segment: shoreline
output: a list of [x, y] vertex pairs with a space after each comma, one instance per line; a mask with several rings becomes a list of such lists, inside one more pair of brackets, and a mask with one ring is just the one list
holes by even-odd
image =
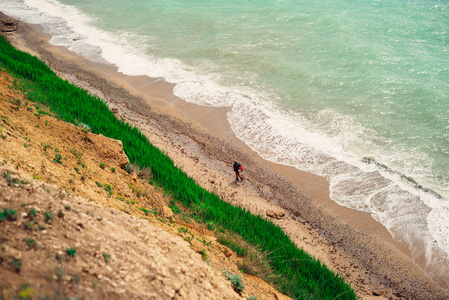
[[[412, 261], [410, 251], [393, 240], [387, 230], [368, 214], [341, 207], [330, 199], [326, 179], [285, 166], [271, 163], [263, 159], [237, 138], [226, 121], [226, 108], [202, 107], [185, 102], [173, 95], [170, 84], [143, 76], [133, 77], [118, 73], [115, 67], [92, 63], [66, 49], [48, 44], [49, 37], [39, 32], [39, 26], [28, 26], [20, 22], [18, 36], [12, 44], [23, 51], [30, 52], [46, 62], [60, 76], [84, 88], [106, 100], [109, 106], [117, 108], [121, 117], [139, 128], [153, 144], [161, 149], [182, 169], [200, 185], [223, 196], [230, 203], [246, 207], [252, 212], [264, 217], [267, 210], [283, 210], [287, 216], [279, 220], [271, 219], [290, 236], [295, 243], [313, 256], [319, 259], [331, 269], [342, 274], [364, 299], [369, 299], [373, 289], [391, 289], [397, 297], [420, 299], [441, 299], [447, 295], [425, 275], [424, 271]], [[234, 183], [231, 166], [233, 159], [241, 161], [245, 169], [246, 180], [241, 184]]]

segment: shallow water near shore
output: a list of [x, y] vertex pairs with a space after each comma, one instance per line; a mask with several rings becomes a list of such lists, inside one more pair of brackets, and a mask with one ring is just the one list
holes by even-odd
[[[400, 3], [365, 1], [355, 4], [349, 1], [296, 3], [291, 1], [278, 1], [272, 4], [228, 2], [222, 3], [165, 1], [161, 3], [153, 1], [110, 1], [79, 4], [75, 1], [5, 0], [0, 5], [0, 10], [23, 21], [42, 25], [52, 37], [51, 43], [64, 46], [94, 60], [114, 64], [125, 74], [161, 77], [175, 85], [174, 94], [187, 101], [208, 106], [229, 107], [228, 119], [236, 135], [264, 158], [323, 176], [329, 180], [332, 199], [342, 205], [370, 213], [391, 232], [394, 238], [409, 245], [417, 258], [425, 255], [428, 263], [437, 265], [440, 257], [447, 257], [449, 250], [448, 166], [449, 86], [447, 28], [449, 24], [449, 6], [436, 1], [411, 1]], [[445, 272], [441, 266], [434, 272]]]

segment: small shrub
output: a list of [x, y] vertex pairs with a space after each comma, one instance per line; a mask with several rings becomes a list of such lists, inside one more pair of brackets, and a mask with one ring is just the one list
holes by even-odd
[[66, 274], [65, 270], [60, 267], [61, 266], [57, 266], [55, 270], [55, 274], [57, 278], [57, 281], [60, 282], [61, 282], [64, 274]]
[[22, 289], [19, 293], [20, 299], [27, 300], [31, 300], [36, 295], [36, 291], [30, 288], [28, 285], [24, 284], [22, 287]]
[[230, 273], [226, 271], [222, 271], [223, 274], [225, 274], [226, 278], [231, 282], [232, 286], [236, 292], [240, 293], [239, 294], [243, 292], [245, 286], [241, 279], [240, 275], [236, 274], [230, 274]]
[[50, 149], [53, 147], [49, 144], [45, 144], [41, 143], [41, 145], [44, 149], [45, 153], [47, 150], [47, 148], [51, 148]]
[[145, 181], [150, 181], [152, 178], [152, 171], [150, 167], [146, 167], [139, 171], [138, 176], [142, 178]]
[[26, 230], [31, 231], [33, 230], [34, 222], [30, 221], [32, 222], [27, 222], [26, 225]]
[[116, 169], [112, 167], [110, 169], [112, 173], [115, 173], [116, 171]]
[[77, 252], [76, 251], [75, 249], [71, 248], [67, 248], [66, 251], [67, 255], [68, 255], [73, 258]]
[[78, 122], [78, 124], [81, 128], [82, 126], [82, 131], [87, 132], [87, 131], [91, 132], [92, 131], [90, 126], [84, 123]]
[[8, 171], [7, 170], [4, 174], [5, 179], [9, 182], [12, 181], [11, 174], [12, 173]]
[[30, 249], [33, 248], [35, 248], [37, 244], [35, 240], [34, 239], [24, 238], [23, 240], [27, 245]]
[[150, 211], [148, 210], [144, 207], [140, 208], [140, 210], [146, 214], [147, 215], [148, 215]]
[[12, 259], [11, 263], [15, 271], [15, 272], [19, 273], [21, 271], [22, 265], [23, 264], [22, 259]]
[[55, 153], [55, 158], [52, 160], [56, 163], [62, 164], [62, 157], [58, 152], [56, 155]]
[[132, 174], [135, 171], [139, 173], [141, 169], [137, 164], [128, 164], [123, 167], [123, 168], [128, 174]]
[[111, 255], [105, 252], [104, 254], [103, 252], [103, 256], [106, 263], [111, 259]]
[[207, 251], [204, 249], [202, 249], [201, 255], [203, 260], [206, 261], [208, 257]]
[[128, 164], [123, 167], [123, 168], [128, 174], [132, 174], [133, 171], [131, 167], [131, 164]]
[[248, 296], [246, 299], [249, 300], [257, 300], [257, 296], [253, 295]]
[[29, 212], [28, 211], [28, 216], [30, 219], [34, 219], [36, 215], [36, 210], [35, 208], [31, 208]]
[[111, 196], [113, 192], [112, 193], [112, 189], [111, 185], [107, 184], [104, 184], [103, 186], [105, 191], [109, 193]]
[[51, 224], [53, 220], [54, 215], [53, 215], [51, 211], [47, 211], [45, 214], [45, 222], [49, 224]]
[[100, 163], [99, 166], [101, 169], [105, 169], [106, 165], [105, 163]]
[[0, 213], [0, 222], [7, 220], [9, 221], [13, 221], [17, 219], [17, 211], [13, 209], [6, 209], [6, 208], [1, 212]]

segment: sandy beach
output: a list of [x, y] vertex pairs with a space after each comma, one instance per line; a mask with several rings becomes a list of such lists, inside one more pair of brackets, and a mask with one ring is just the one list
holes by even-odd
[[[412, 250], [392, 238], [388, 231], [368, 214], [340, 206], [330, 199], [327, 179], [294, 168], [266, 161], [236, 137], [227, 120], [227, 109], [197, 106], [186, 102], [173, 95], [171, 85], [157, 78], [127, 76], [117, 71], [114, 66], [91, 62], [61, 47], [52, 46], [48, 41], [50, 37], [41, 32], [41, 28], [19, 22], [18, 31], [8, 34], [8, 40], [17, 48], [36, 56], [47, 64], [60, 76], [100, 97], [115, 111], [117, 116], [139, 128], [148, 138], [152, 144], [160, 148], [185, 172], [201, 186], [222, 196], [225, 201], [246, 208], [255, 214], [268, 218], [283, 229], [297, 245], [344, 277], [363, 299], [383, 299], [372, 294], [374, 290], [391, 290], [391, 299], [449, 299], [447, 277], [443, 274], [438, 274], [433, 266], [425, 266], [425, 258], [420, 256], [412, 258]], [[244, 181], [236, 183], [231, 165], [235, 159], [244, 167]]]

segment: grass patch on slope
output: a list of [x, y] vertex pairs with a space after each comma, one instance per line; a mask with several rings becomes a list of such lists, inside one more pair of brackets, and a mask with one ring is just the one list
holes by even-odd
[[276, 225], [239, 207], [235, 207], [221, 200], [219, 196], [209, 192], [197, 185], [195, 181], [174, 165], [172, 161], [157, 148], [150, 144], [147, 138], [136, 128], [116, 118], [101, 99], [57, 77], [51, 69], [35, 57], [15, 49], [1, 37], [0, 42], [0, 65], [5, 68], [18, 79], [17, 83], [27, 94], [30, 100], [45, 104], [63, 120], [75, 124], [83, 123], [89, 126], [93, 133], [100, 134], [122, 141], [124, 149], [131, 162], [140, 166], [151, 168], [154, 182], [176, 199], [199, 213], [205, 221], [211, 221], [220, 226], [239, 235], [246, 241], [267, 253], [271, 268], [276, 274], [275, 284], [280, 291], [296, 299], [357, 299], [356, 294], [340, 275], [336, 275], [319, 261], [313, 258], [293, 244], [289, 237]]

